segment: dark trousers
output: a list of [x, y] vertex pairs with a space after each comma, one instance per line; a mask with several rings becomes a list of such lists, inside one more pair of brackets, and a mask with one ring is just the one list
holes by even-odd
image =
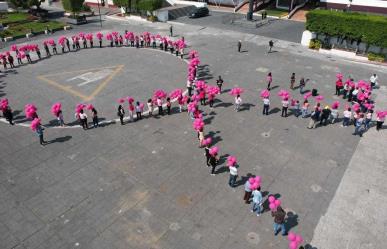
[[284, 117], [284, 116], [287, 117], [288, 116], [287, 111], [288, 107], [282, 107], [282, 111], [281, 116]]
[[170, 115], [171, 110], [171, 106], [167, 106], [167, 114]]
[[215, 174], [215, 171], [216, 165], [211, 165], [212, 169], [211, 170], [211, 174]]
[[271, 90], [270, 89], [271, 82], [268, 82], [267, 86], [267, 90]]
[[209, 101], [209, 105], [212, 109], [213, 105], [214, 101], [215, 100], [211, 99]]
[[327, 125], [328, 117], [326, 116], [321, 116], [320, 125], [322, 125], [326, 126]]
[[123, 115], [121, 115], [119, 116], [121, 125], [124, 125], [123, 119]]
[[159, 115], [163, 115], [163, 110], [162, 106], [158, 106], [158, 111]]
[[237, 175], [231, 175], [230, 173], [229, 182], [228, 183], [230, 187], [234, 187], [235, 186], [236, 178], [237, 180]]
[[42, 134], [40, 135], [39, 136], [40, 143], [42, 146], [45, 142], [43, 136], [43, 134]]
[[378, 131], [382, 128], [383, 122], [379, 121], [377, 121], [376, 124], [376, 130], [378, 130]]
[[206, 156], [206, 165], [209, 166], [210, 166], [209, 161], [210, 157]]
[[264, 105], [263, 108], [263, 115], [269, 115], [269, 105]]
[[201, 99], [200, 100], [201, 105], [206, 105], [206, 103], [205, 98]]
[[245, 191], [243, 200], [244, 200], [246, 204], [249, 204], [249, 201], [251, 197], [252, 192], [249, 192]]
[[30, 55], [26, 55], [27, 59], [29, 63], [33, 63], [32, 62]]
[[94, 128], [98, 127], [99, 125], [98, 121], [98, 117], [96, 116], [94, 117], [93, 118], [93, 124]]
[[341, 87], [340, 86], [336, 86], [336, 90], [335, 95], [340, 95], [340, 91]]
[[100, 48], [102, 48], [102, 40], [100, 40], [99, 43]]
[[57, 50], [56, 47], [53, 47], [53, 53], [56, 54], [57, 54]]
[[188, 92], [188, 96], [192, 96], [192, 87], [187, 87]]
[[137, 120], [142, 119], [141, 112], [136, 112], [137, 118]]
[[81, 124], [83, 128], [84, 129], [88, 129], [88, 125], [87, 118], [85, 119], [81, 119]]

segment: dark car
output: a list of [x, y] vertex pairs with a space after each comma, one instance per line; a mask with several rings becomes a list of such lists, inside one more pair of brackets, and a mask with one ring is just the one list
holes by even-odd
[[189, 14], [189, 18], [197, 18], [207, 16], [209, 13], [209, 11], [207, 7], [199, 7], [194, 10]]

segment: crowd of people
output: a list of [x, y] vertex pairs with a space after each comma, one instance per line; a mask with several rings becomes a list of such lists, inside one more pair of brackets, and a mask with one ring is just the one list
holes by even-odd
[[[192, 121], [193, 129], [197, 134], [198, 146], [204, 149], [205, 162], [210, 169], [210, 174], [215, 175], [219, 166], [220, 156], [219, 147], [214, 146], [211, 136], [205, 134], [205, 123], [203, 119], [204, 111], [200, 108], [208, 105], [212, 110], [216, 96], [221, 94], [224, 81], [220, 75], [216, 81], [216, 85], [209, 85], [205, 81], [198, 79], [198, 71], [201, 63], [197, 51], [192, 50], [187, 55], [189, 60], [186, 90], [178, 88], [169, 93], [159, 89], [144, 103], [131, 97], [122, 97], [117, 100], [117, 115], [121, 125], [125, 124], [126, 120], [133, 122], [141, 120], [144, 114], [148, 116], [171, 114], [171, 107], [173, 103], [177, 103], [179, 112], [187, 112]], [[378, 78], [375, 74], [371, 76], [369, 83], [361, 80], [356, 82], [350, 77], [344, 83], [342, 74], [337, 74], [335, 86], [336, 90], [335, 94], [342, 97], [348, 103], [343, 110], [342, 127], [348, 127], [351, 123], [355, 126], [354, 135], [361, 135], [371, 127], [374, 111], [373, 89], [377, 87]], [[319, 125], [335, 124], [339, 119], [340, 113], [339, 109], [340, 101], [335, 101], [330, 105], [322, 105], [324, 97], [318, 94], [318, 90], [304, 91], [309, 79], [300, 78], [298, 88], [299, 88], [300, 98], [288, 91], [283, 89], [278, 92], [282, 107], [281, 116], [285, 118], [289, 116], [290, 112], [296, 117], [311, 118], [307, 128], [312, 129]], [[250, 176], [244, 184], [244, 202], [248, 204], [252, 202], [251, 211], [259, 216], [267, 209], [271, 210], [271, 214], [274, 218], [273, 229], [275, 236], [281, 231], [283, 236], [288, 235], [290, 249], [296, 249], [301, 245], [302, 236], [288, 232], [285, 227], [286, 213], [281, 206], [281, 201], [270, 194], [265, 201], [261, 191], [261, 176]], [[109, 46], [130, 46], [139, 48], [146, 47], [158, 48], [184, 58], [185, 38], [175, 40], [158, 35], [153, 35], [148, 32], [141, 34], [125, 31], [122, 35], [117, 32], [103, 34], [99, 32], [95, 34], [100, 48], [103, 46], [103, 36], [107, 41]], [[82, 45], [84, 49], [94, 47], [94, 34], [88, 34], [80, 33], [69, 38], [62, 36], [57, 41], [50, 39], [43, 42], [43, 46], [47, 57], [58, 53], [56, 47], [59, 43], [62, 53], [80, 50]], [[18, 64], [31, 63], [32, 59], [29, 53], [34, 52], [40, 60], [42, 58], [38, 44], [28, 44], [22, 46], [12, 45], [11, 50], [0, 55], [5, 69], [15, 67], [13, 60], [13, 54], [18, 58]], [[97, 128], [100, 124], [97, 109], [91, 104], [80, 103], [75, 106], [75, 116], [81, 127], [85, 130], [89, 129], [88, 114], [92, 117], [93, 128]], [[46, 145], [43, 134], [44, 128], [37, 113], [37, 107], [33, 104], [26, 104], [24, 110], [25, 116], [31, 120], [30, 128], [37, 133], [41, 145]], [[270, 115], [273, 74], [269, 72], [266, 79], [267, 86], [259, 93], [263, 103], [262, 116]], [[229, 170], [229, 176], [228, 185], [234, 189], [238, 176], [238, 164], [235, 156], [228, 156], [226, 165]], [[51, 106], [51, 112], [58, 122], [58, 126], [66, 126], [63, 116], [62, 105], [58, 102]], [[7, 98], [0, 99], [0, 107], [5, 118], [13, 125], [13, 114]], [[234, 96], [235, 111], [240, 111], [244, 89], [237, 87], [230, 90], [230, 95]], [[376, 111], [376, 129], [380, 130], [384, 121], [387, 111]], [[295, 73], [291, 73], [289, 91], [293, 91], [297, 88]], [[311, 102], [314, 97], [314, 107], [310, 108]]]

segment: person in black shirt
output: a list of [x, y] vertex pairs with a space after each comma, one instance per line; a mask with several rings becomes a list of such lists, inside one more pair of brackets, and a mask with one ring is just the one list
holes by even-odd
[[222, 90], [223, 81], [224, 82], [220, 75], [219, 74], [218, 80], [217, 78], [216, 83], [219, 89], [220, 94]]

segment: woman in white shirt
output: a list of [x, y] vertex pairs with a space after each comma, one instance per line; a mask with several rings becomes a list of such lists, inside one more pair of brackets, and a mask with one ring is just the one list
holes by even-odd
[[79, 119], [80, 117], [81, 124], [84, 130], [88, 129], [87, 115], [81, 108], [79, 115]]
[[240, 106], [242, 102], [242, 100], [240, 96], [241, 95], [237, 95], [235, 98], [235, 110], [238, 112], [240, 110]]
[[263, 115], [269, 115], [270, 99], [268, 97], [264, 97], [266, 98], [263, 98]]
[[282, 110], [281, 117], [286, 117], [288, 116], [287, 112], [289, 104], [289, 102], [288, 98], [284, 98], [282, 101]]

